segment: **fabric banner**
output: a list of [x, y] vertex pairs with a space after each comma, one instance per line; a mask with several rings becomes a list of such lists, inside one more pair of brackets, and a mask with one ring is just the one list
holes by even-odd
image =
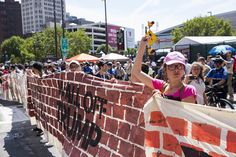
[[148, 100], [144, 107], [145, 129], [145, 149], [147, 157], [184, 157], [232, 157], [236, 156], [236, 111], [222, 109], [200, 105], [180, 102], [175, 101], [162, 98], [159, 94], [155, 94], [152, 98]]
[[101, 79], [81, 72], [69, 72], [51, 75], [45, 78], [38, 78], [27, 76], [28, 98], [28, 110], [30, 116], [35, 116], [38, 122], [42, 124], [44, 132], [48, 132], [60, 141], [66, 156], [73, 157], [83, 156], [114, 157], [129, 157], [133, 156], [138, 157], [145, 157], [144, 136], [144, 121], [143, 106], [152, 95], [152, 91], [142, 84], [132, 84], [131, 82], [123, 81], [112, 82], [108, 80]]

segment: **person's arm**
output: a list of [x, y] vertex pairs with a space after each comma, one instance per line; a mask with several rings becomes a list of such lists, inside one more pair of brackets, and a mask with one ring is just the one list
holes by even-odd
[[140, 43], [140, 44], [137, 55], [135, 59], [135, 61], [131, 71], [131, 78], [135, 78], [139, 80], [139, 81], [143, 83], [147, 86], [153, 89], [154, 89], [152, 82], [153, 78], [150, 76], [141, 71], [142, 61], [144, 53], [146, 48], [148, 37], [143, 37]]
[[208, 105], [207, 97], [205, 91], [203, 94], [204, 104], [207, 105]]

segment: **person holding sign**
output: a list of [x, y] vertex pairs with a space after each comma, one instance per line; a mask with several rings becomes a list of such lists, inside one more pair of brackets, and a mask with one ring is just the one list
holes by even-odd
[[185, 75], [185, 57], [181, 53], [176, 51], [172, 52], [170, 52], [164, 59], [163, 64], [163, 68], [164, 80], [156, 79], [155, 79], [149, 76], [141, 71], [142, 60], [146, 47], [149, 42], [150, 38], [150, 36], [145, 36], [141, 40], [137, 55], [132, 69], [131, 78], [133, 79], [137, 79], [141, 82], [145, 84], [147, 86], [155, 90], [159, 90], [161, 93], [163, 97], [170, 99], [184, 102], [195, 103], [196, 101], [196, 88], [191, 85], [187, 85], [183, 83], [183, 79]]

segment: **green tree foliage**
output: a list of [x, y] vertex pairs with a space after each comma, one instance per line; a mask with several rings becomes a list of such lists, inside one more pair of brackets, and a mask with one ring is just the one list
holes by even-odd
[[[0, 49], [1, 55], [2, 57], [6, 51], [7, 53], [8, 59], [11, 59], [11, 62], [16, 63], [22, 62], [22, 63], [31, 61], [32, 60], [44, 61], [48, 56], [56, 56], [55, 53], [55, 40], [54, 29], [50, 28], [48, 28], [44, 30], [45, 31], [34, 33], [32, 36], [25, 39], [19, 38], [21, 37], [14, 36], [9, 39], [6, 40], [2, 43]], [[75, 32], [66, 32], [66, 38], [68, 38], [69, 44], [69, 53], [68, 57], [70, 57], [76, 55], [80, 53], [88, 53], [91, 47], [91, 41], [90, 37], [88, 37], [83, 29], [81, 29]], [[57, 56], [59, 58], [61, 58], [61, 46], [62, 30], [61, 28], [57, 28], [57, 51], [58, 49]]]
[[[23, 59], [22, 50], [21, 52], [22, 48], [22, 47], [25, 41], [21, 37], [17, 36], [13, 36], [10, 38], [5, 40], [1, 45], [1, 56], [5, 56], [5, 61], [8, 60], [9, 60], [14, 63], [19, 63]], [[9, 57], [6, 57], [7, 56]]]
[[[96, 52], [98, 53], [102, 52], [101, 51], [106, 53], [106, 44], [102, 44], [97, 48]], [[108, 47], [108, 53], [113, 51], [113, 49], [109, 44]]]
[[91, 48], [91, 38], [87, 35], [86, 34], [84, 29], [79, 29], [78, 31], [74, 32], [68, 32], [67, 34], [69, 45], [69, 52], [68, 57], [71, 57], [81, 53], [88, 53]]
[[137, 51], [137, 49], [135, 48], [128, 48], [127, 51], [124, 52], [125, 56], [132, 55], [136, 55]]
[[184, 24], [182, 28], [177, 28], [172, 31], [172, 34], [174, 43], [176, 43], [182, 38], [186, 36], [231, 36], [233, 35], [233, 31], [232, 26], [229, 22], [222, 19], [219, 19], [214, 16], [210, 16], [206, 17], [196, 17], [193, 19], [189, 20], [186, 22]]

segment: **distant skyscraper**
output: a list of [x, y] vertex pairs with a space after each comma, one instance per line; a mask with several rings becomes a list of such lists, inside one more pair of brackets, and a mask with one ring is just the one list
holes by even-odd
[[[52, 22], [54, 21], [54, 9], [53, 2], [54, 0], [21, 0], [21, 5], [22, 18], [23, 34], [31, 33], [34, 32], [38, 32], [42, 30], [48, 25]], [[55, 0], [56, 9], [56, 19], [57, 23], [60, 23], [62, 19], [62, 14], [61, 1], [62, 1], [64, 5], [63, 6], [64, 18], [66, 14], [65, 5], [65, 0]]]
[[0, 1], [0, 43], [6, 39], [9, 38], [14, 35], [18, 35], [20, 36], [22, 35], [22, 31], [21, 14], [21, 7], [19, 2], [15, 2], [14, 0], [5, 0], [5, 2]]

